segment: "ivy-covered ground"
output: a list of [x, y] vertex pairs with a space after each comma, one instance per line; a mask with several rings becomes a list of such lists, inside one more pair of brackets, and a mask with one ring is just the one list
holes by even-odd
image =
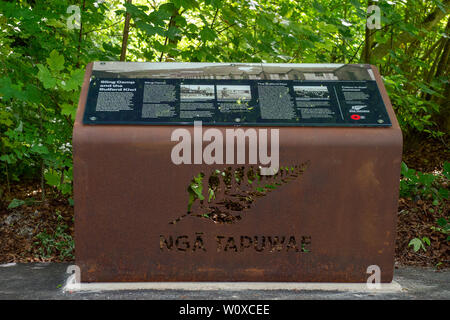
[[[405, 144], [403, 159], [405, 165], [402, 169], [402, 177], [399, 200], [396, 251], [396, 262], [403, 265], [429, 266], [440, 268], [450, 268], [450, 248], [449, 244], [450, 226], [449, 222], [450, 214], [450, 202], [448, 198], [449, 182], [449, 150], [447, 142], [443, 140], [426, 139]], [[412, 168], [417, 168], [416, 172], [410, 172]], [[407, 177], [417, 177], [417, 181]]]
[[15, 199], [25, 199], [23, 204], [17, 203], [18, 206], [10, 209], [4, 206], [0, 209], [0, 263], [7, 262], [67, 261], [71, 261], [74, 259], [73, 226], [74, 222], [73, 215], [74, 211], [72, 206], [68, 203], [67, 199], [56, 192], [51, 192], [47, 194], [47, 200], [43, 203], [35, 199], [40, 199], [40, 185], [39, 181], [25, 181], [11, 187], [11, 196]]

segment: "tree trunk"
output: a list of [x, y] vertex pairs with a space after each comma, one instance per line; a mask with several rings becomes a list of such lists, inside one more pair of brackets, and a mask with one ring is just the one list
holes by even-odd
[[[445, 89], [442, 93], [443, 97], [433, 97], [432, 99], [440, 105], [440, 112], [437, 116], [436, 121], [440, 130], [446, 133], [450, 132], [450, 103], [449, 99], [450, 95], [450, 85], [448, 80], [445, 85]], [[450, 51], [450, 42], [447, 37], [445, 40], [445, 47], [443, 51], [436, 70], [435, 79], [443, 76], [448, 78], [449, 65], [448, 63]], [[448, 27], [450, 23], [450, 18], [447, 26]]]
[[[373, 42], [372, 35], [372, 30], [368, 28], [367, 23], [367, 16], [366, 18], [365, 33], [364, 48], [363, 46], [362, 57], [362, 61], [365, 63], [370, 64], [371, 58], [371, 54]], [[373, 1], [369, 0], [368, 0], [367, 4], [367, 8], [369, 8], [372, 4], [373, 6]]]
[[[123, 35], [121, 52], [120, 61], [125, 61], [126, 58], [127, 44], [129, 32], [129, 26], [131, 17], [129, 13], [126, 13]], [[132, 0], [127, 0], [126, 2], [129, 4], [133, 3], [132, 2]]]
[[[168, 24], [167, 29], [168, 30], [172, 27], [177, 27], [176, 20], [175, 22], [176, 17], [180, 15], [180, 14], [177, 8], [171, 16]], [[167, 36], [165, 39], [164, 45], [166, 45], [168, 41], [168, 43], [173, 45], [176, 47], [180, 39], [178, 37], [174, 39], [169, 39]], [[174, 59], [173, 58], [169, 53], [166, 58], [166, 61], [171, 61]], [[159, 61], [161, 61], [163, 60], [164, 52], [161, 52], [160, 58]]]
[[[438, 7], [426, 17], [418, 27], [418, 29], [422, 29], [419, 37], [423, 36], [426, 32], [431, 30], [435, 25], [447, 15]], [[379, 43], [372, 51], [372, 59], [375, 61], [380, 59], [384, 57], [389, 51], [391, 45], [388, 43]], [[399, 48], [402, 44], [406, 44], [414, 41], [417, 37], [407, 32], [402, 32], [393, 43], [393, 47]], [[450, 0], [441, 1], [445, 10], [447, 13], [450, 9]]]
[[[41, 201], [44, 203], [46, 199], [45, 192], [45, 167], [44, 160], [41, 155], [40, 164], [40, 174], [41, 194]], [[41, 104], [38, 105], [39, 125], [39, 129], [40, 135], [43, 139], [44, 135], [43, 128], [42, 109]]]
[[[449, 42], [448, 38], [443, 36], [441, 40], [440, 44], [436, 53], [436, 56], [433, 63], [430, 68], [426, 74], [425, 79], [425, 84], [431, 84], [432, 80], [441, 76], [445, 71], [448, 66], [447, 66], [449, 51]], [[448, 34], [450, 27], [450, 19], [449, 19], [446, 26], [445, 33]], [[425, 99], [430, 101], [431, 97], [430, 94], [426, 94]]]
[[[80, 63], [81, 47], [83, 31], [83, 26], [82, 19], [80, 19], [80, 26], [78, 38], [77, 58], [76, 66], [79, 67], [80, 67]], [[84, 12], [85, 8], [85, 0], [83, 0], [82, 4], [82, 8], [80, 14], [80, 18], [81, 16], [81, 12]]]

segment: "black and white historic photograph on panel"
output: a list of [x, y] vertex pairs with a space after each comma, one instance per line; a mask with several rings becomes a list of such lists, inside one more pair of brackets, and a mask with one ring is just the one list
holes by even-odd
[[218, 100], [251, 100], [251, 90], [249, 85], [217, 85], [217, 96]]
[[327, 87], [325, 86], [294, 86], [294, 90], [297, 97], [299, 98], [320, 99], [329, 99], [329, 92]]
[[186, 84], [181, 84], [180, 89], [180, 96], [181, 100], [210, 100], [215, 99], [214, 89], [214, 85], [202, 85], [194, 84], [190, 85]]

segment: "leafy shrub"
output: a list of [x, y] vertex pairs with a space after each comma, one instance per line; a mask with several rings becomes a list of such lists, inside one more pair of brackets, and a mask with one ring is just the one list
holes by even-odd
[[445, 162], [442, 175], [437, 175], [429, 173], [424, 173], [408, 168], [406, 164], [402, 161], [401, 172], [402, 177], [400, 183], [400, 197], [409, 197], [413, 198], [418, 197], [422, 197], [426, 199], [433, 199], [433, 204], [438, 205], [440, 201], [448, 199], [449, 195], [448, 189], [442, 186], [442, 180], [449, 180], [450, 173], [450, 162]]
[[[449, 198], [448, 188], [446, 186], [450, 177], [450, 162], [445, 162], [441, 174], [424, 173], [408, 168], [406, 164], [402, 161], [402, 166], [401, 173], [402, 177], [400, 183], [400, 196], [415, 199], [419, 198], [431, 201], [434, 206], [439, 206], [438, 211], [443, 211]], [[435, 220], [435, 226], [430, 227], [433, 230], [448, 236], [444, 241], [450, 241], [450, 217], [441, 217]], [[413, 247], [414, 252], [417, 252], [421, 249], [426, 252], [425, 244], [430, 246], [431, 242], [428, 237], [417, 237], [410, 240], [408, 245]], [[428, 211], [434, 213], [435, 209], [429, 207]]]
[[34, 243], [38, 248], [38, 251], [41, 258], [47, 259], [51, 257], [57, 256], [62, 261], [66, 259], [74, 259], [74, 241], [68, 230], [69, 228], [63, 221], [62, 217], [58, 213], [58, 224], [54, 233], [48, 233], [45, 231], [40, 233], [35, 237], [39, 240]]
[[413, 248], [414, 252], [418, 252], [421, 249], [425, 251], [426, 251], [425, 245], [426, 243], [429, 247], [431, 244], [430, 239], [427, 237], [422, 237], [421, 239], [419, 238], [415, 238], [410, 241], [408, 245], [409, 246], [413, 246]]
[[432, 227], [433, 230], [440, 232], [446, 235], [448, 235], [446, 239], [446, 241], [450, 241], [450, 219], [448, 218], [439, 218], [437, 221], [437, 227]]

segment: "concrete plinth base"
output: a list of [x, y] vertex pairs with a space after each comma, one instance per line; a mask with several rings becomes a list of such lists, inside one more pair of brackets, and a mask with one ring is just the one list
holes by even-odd
[[402, 287], [398, 282], [394, 281], [390, 283], [373, 284], [370, 286], [366, 283], [312, 283], [305, 282], [301, 283], [295, 282], [117, 282], [103, 283], [99, 282], [95, 283], [76, 283], [74, 274], [68, 278], [63, 291], [106, 291], [129, 290], [184, 290], [188, 291], [223, 290], [286, 290], [309, 291], [348, 291], [374, 293], [377, 292], [402, 292]]

